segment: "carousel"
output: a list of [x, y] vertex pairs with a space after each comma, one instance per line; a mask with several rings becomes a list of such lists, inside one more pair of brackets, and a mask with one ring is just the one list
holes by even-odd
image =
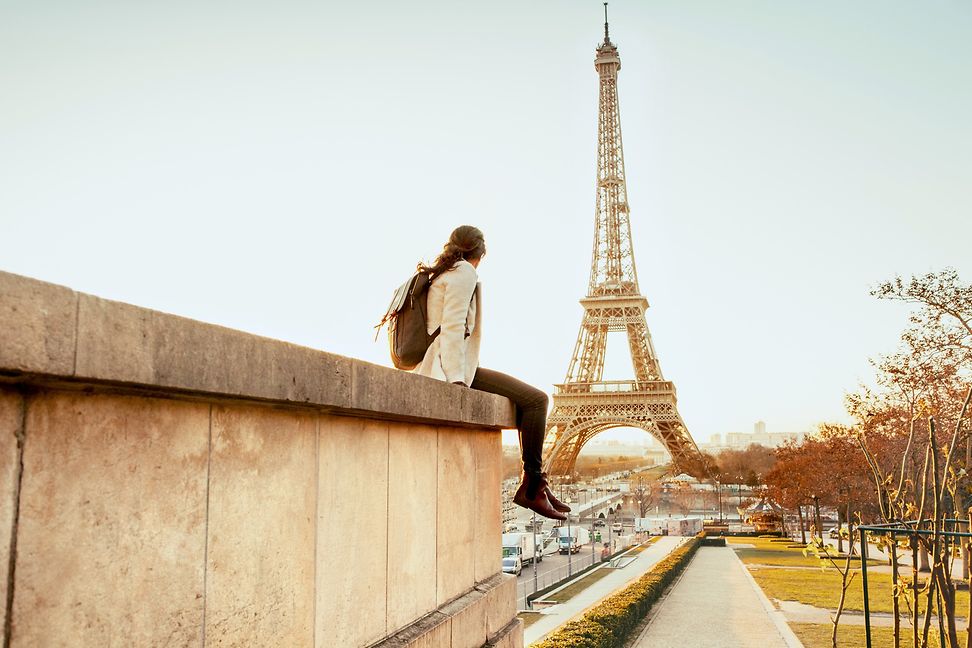
[[746, 524], [752, 525], [757, 533], [783, 533], [783, 517], [784, 511], [779, 505], [765, 498], [764, 497], [740, 512]]

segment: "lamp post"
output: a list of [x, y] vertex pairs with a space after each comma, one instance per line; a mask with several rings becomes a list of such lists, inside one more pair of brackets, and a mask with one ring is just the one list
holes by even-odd
[[819, 504], [819, 499], [818, 495], [814, 494], [810, 497], [814, 501], [815, 513], [815, 521], [814, 525], [816, 532], [822, 540], [823, 536], [821, 525], [820, 511]]
[[717, 480], [716, 482], [717, 488], [717, 492], [719, 511], [719, 518], [720, 526], [723, 522], [723, 512], [721, 494], [721, 482]]
[[[536, 555], [537, 549], [537, 525], [536, 512], [533, 512], [532, 520], [534, 549], [533, 568], [534, 592], [538, 591], [538, 556]], [[541, 551], [542, 553], [542, 546]]]
[[[841, 508], [838, 502], [837, 511], [837, 524], [838, 522], [837, 531], [838, 529], [837, 538], [837, 550], [841, 555], [843, 552], [843, 542], [841, 522]], [[849, 493], [849, 489], [844, 484], [838, 487], [838, 495], [841, 499], [845, 499], [845, 496]], [[849, 515], [848, 519], [844, 521], [848, 524], [848, 530], [850, 529], [849, 524]]]
[[592, 556], [591, 565], [594, 565], [595, 561], [595, 546], [594, 535], [595, 529], [594, 525], [593, 502], [591, 495], [591, 489], [588, 487], [587, 493], [589, 505], [588, 506], [588, 512], [590, 520], [590, 533], [591, 555]]
[[570, 519], [570, 515], [568, 512], [567, 517], [568, 539], [568, 577], [572, 576], [572, 559], [574, 540], [571, 531]]

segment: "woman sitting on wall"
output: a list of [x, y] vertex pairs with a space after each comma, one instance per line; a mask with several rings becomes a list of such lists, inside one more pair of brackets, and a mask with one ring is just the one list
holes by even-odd
[[420, 265], [419, 269], [431, 273], [432, 282], [428, 290], [427, 326], [429, 335], [440, 329], [415, 372], [420, 374], [509, 398], [515, 405], [523, 465], [523, 477], [514, 497], [514, 503], [552, 519], [565, 520], [570, 508], [558, 500], [549, 489], [546, 474], [542, 472], [542, 447], [545, 431], [548, 399], [545, 393], [508, 375], [478, 366], [481, 336], [482, 306], [477, 269], [486, 252], [483, 233], [475, 227], [463, 225], [453, 231], [439, 256], [431, 266]]

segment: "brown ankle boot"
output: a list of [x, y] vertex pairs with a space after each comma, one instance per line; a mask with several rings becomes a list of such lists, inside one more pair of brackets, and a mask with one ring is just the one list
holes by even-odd
[[532, 473], [524, 472], [522, 480], [513, 498], [514, 503], [520, 506], [534, 511], [540, 515], [548, 518], [563, 521], [567, 520], [567, 516], [553, 508], [548, 499], [546, 489], [542, 487], [542, 478], [540, 473]]
[[567, 513], [571, 511], [571, 508], [556, 498], [549, 487], [546, 473], [541, 473], [541, 488], [544, 490], [548, 500], [553, 508], [558, 511], [563, 513]]

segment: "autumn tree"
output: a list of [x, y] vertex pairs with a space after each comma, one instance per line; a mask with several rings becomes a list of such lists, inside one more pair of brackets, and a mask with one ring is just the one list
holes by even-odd
[[632, 491], [634, 500], [639, 512], [639, 517], [645, 518], [648, 511], [654, 502], [654, 498], [652, 489], [645, 481], [643, 477], [640, 476], [636, 478], [635, 486]]
[[719, 479], [722, 483], [744, 484], [754, 487], [761, 484], [765, 475], [771, 470], [776, 461], [776, 457], [772, 449], [756, 444], [752, 444], [744, 449], [732, 449], [724, 450], [715, 457]]
[[[955, 589], [952, 577], [951, 538], [943, 534], [949, 518], [962, 518], [970, 502], [969, 472], [972, 462], [972, 440], [968, 418], [972, 378], [972, 286], [963, 284], [952, 268], [904, 280], [899, 277], [881, 284], [871, 293], [881, 299], [901, 301], [915, 305], [898, 351], [875, 361], [876, 387], [861, 389], [847, 398], [848, 410], [855, 419], [859, 445], [868, 462], [872, 478], [872, 499], [884, 521], [903, 529], [922, 529], [927, 535], [912, 534], [912, 540], [931, 556], [930, 582], [924, 591], [924, 618], [919, 629], [918, 606], [919, 592], [916, 587], [907, 602], [912, 612], [912, 645], [926, 645], [934, 609], [949, 647], [957, 648]], [[905, 581], [899, 581], [893, 595], [894, 645], [900, 646], [899, 596], [910, 591]], [[888, 545], [893, 563], [898, 546], [893, 542]], [[912, 573], [912, 582], [917, 583], [917, 573]]]

